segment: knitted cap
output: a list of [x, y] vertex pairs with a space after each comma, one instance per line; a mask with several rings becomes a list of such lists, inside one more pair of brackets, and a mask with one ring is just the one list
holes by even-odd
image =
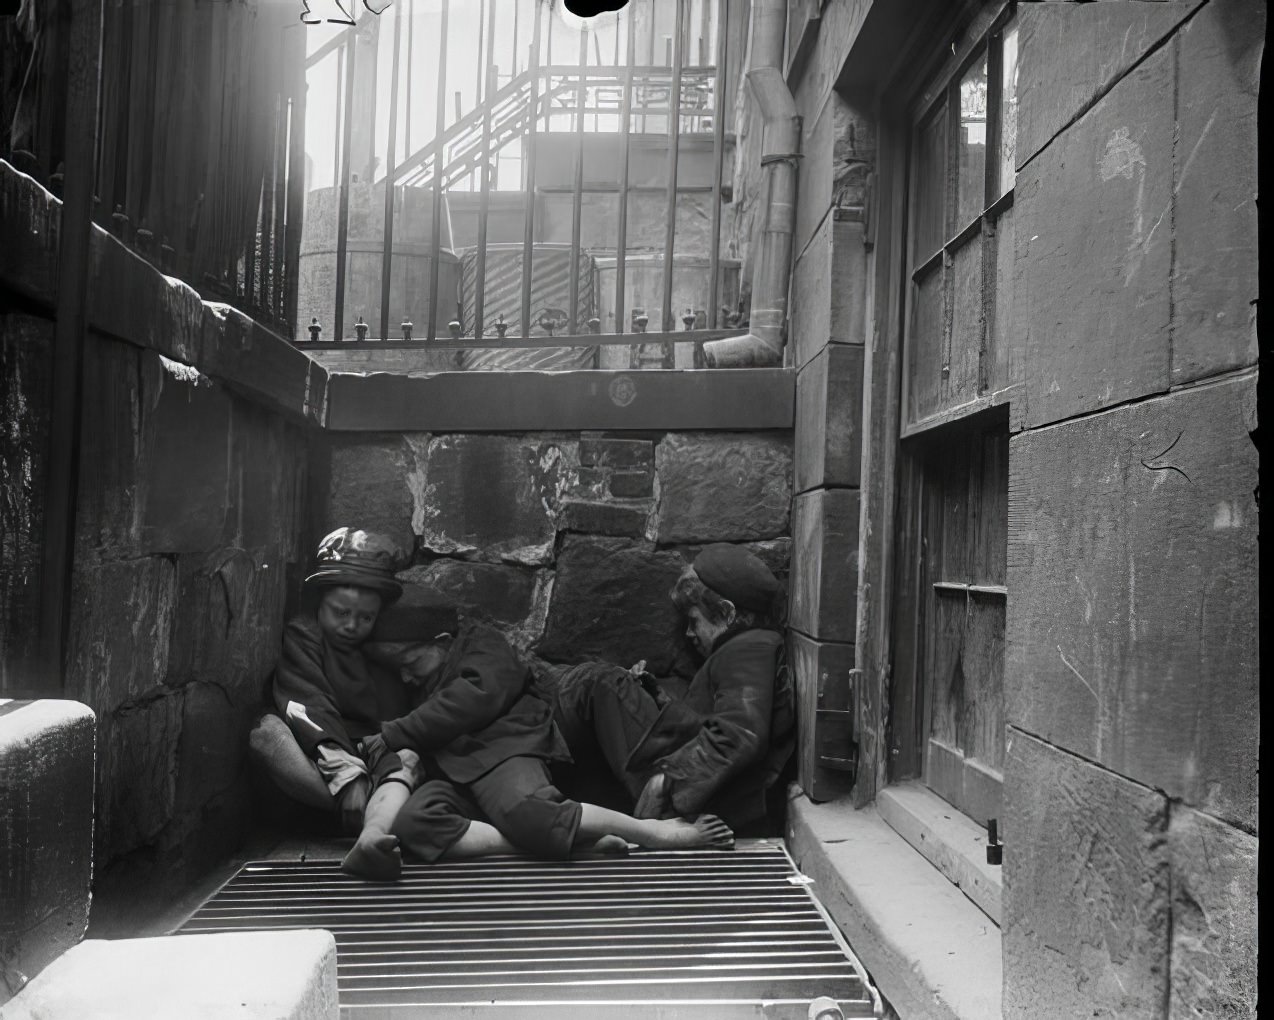
[[316, 558], [316, 571], [305, 579], [305, 584], [317, 587], [327, 587], [347, 585], [371, 589], [380, 594], [385, 605], [397, 600], [402, 595], [402, 587], [393, 575], [404, 558], [403, 550], [389, 537], [382, 534], [342, 526], [328, 535], [320, 543]]
[[704, 584], [739, 608], [765, 613], [770, 611], [781, 588], [780, 582], [765, 564], [754, 554], [739, 546], [723, 543], [707, 546], [693, 561], [693, 569]]

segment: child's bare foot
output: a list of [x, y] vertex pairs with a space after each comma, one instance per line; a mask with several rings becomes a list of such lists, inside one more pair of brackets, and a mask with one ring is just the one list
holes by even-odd
[[623, 855], [628, 853], [629, 846], [627, 841], [618, 835], [605, 835], [590, 845], [578, 847], [579, 852]]
[[401, 876], [402, 861], [398, 836], [372, 831], [364, 831], [342, 862], [341, 868], [343, 872], [374, 881], [397, 881]]
[[661, 820], [649, 820], [645, 823], [650, 826], [652, 835], [645, 843], [651, 847], [665, 849], [683, 849], [703, 847], [722, 849], [733, 849], [734, 839], [732, 830], [720, 819], [713, 815], [704, 814], [691, 820], [678, 818]]

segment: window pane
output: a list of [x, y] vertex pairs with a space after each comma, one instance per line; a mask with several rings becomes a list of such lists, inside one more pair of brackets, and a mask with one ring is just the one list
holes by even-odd
[[985, 52], [966, 73], [959, 86], [960, 105], [958, 189], [956, 230], [962, 228], [981, 213], [985, 205], [986, 131], [987, 93], [987, 59]]
[[913, 197], [913, 206], [916, 210], [914, 231], [913, 266], [924, 261], [942, 245], [945, 231], [944, 219], [946, 182], [945, 161], [947, 125], [947, 104], [942, 101], [918, 130], [914, 182], [916, 193]]
[[1005, 30], [1002, 37], [1002, 71], [1000, 112], [1000, 137], [998, 195], [1005, 194], [1013, 187], [1015, 176], [1017, 116], [1018, 42], [1018, 27], [1015, 18]]
[[981, 352], [983, 341], [984, 296], [981, 236], [975, 235], [952, 256], [952, 313], [949, 373], [944, 386], [943, 401], [944, 407], [954, 407], [977, 398]]
[[940, 267], [929, 270], [912, 288], [911, 330], [907, 340], [908, 362], [908, 415], [910, 422], [915, 422], [935, 412], [941, 407], [942, 369], [944, 341], [943, 274]]

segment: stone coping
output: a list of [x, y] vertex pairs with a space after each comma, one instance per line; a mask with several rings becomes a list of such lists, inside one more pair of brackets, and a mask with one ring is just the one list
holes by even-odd
[[988, 1020], [1001, 1017], [1002, 965], [1000, 930], [971, 900], [887, 824], [873, 805], [856, 812], [848, 801], [817, 805], [795, 792], [788, 804], [788, 848], [799, 869], [814, 880], [813, 889], [901, 1020], [923, 1017], [944, 1020]]
[[[327, 371], [284, 339], [229, 305], [204, 301], [191, 285], [161, 272], [97, 224], [92, 225], [89, 256], [91, 283], [87, 295], [86, 315], [90, 331], [153, 350], [170, 359], [188, 365], [251, 399], [298, 421], [321, 426], [326, 418]], [[7, 241], [0, 249], [0, 281], [23, 297], [51, 309], [56, 307], [62, 202], [31, 178], [0, 159], [0, 236]]]

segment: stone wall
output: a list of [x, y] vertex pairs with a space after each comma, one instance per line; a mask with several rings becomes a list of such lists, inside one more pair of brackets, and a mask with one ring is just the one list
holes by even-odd
[[1004, 1006], [1006, 1016], [1255, 1016], [1258, 739], [1256, 351], [1256, 104], [1264, 6], [1249, 0], [1165, 4], [1022, 4], [1013, 332], [1026, 389], [1013, 407], [1005, 690], [1008, 748], [1005, 772]]
[[786, 579], [791, 548], [789, 515], [792, 487], [792, 450], [788, 432], [433, 434], [330, 434], [330, 482], [320, 524], [323, 529], [349, 524], [386, 530], [412, 553], [412, 564], [399, 575], [406, 587], [403, 605], [411, 605], [431, 590], [480, 608], [509, 633], [515, 645], [552, 662], [600, 658], [627, 666], [644, 658], [655, 675], [690, 674], [696, 665], [668, 593], [684, 564], [707, 542], [745, 543]]
[[21, 309], [0, 314], [0, 602], [0, 691], [82, 701], [96, 713], [95, 892], [131, 877], [155, 897], [178, 889], [238, 846], [251, 804], [244, 774], [247, 727], [277, 656], [285, 606], [302, 564], [309, 430], [323, 419], [326, 374], [287, 343], [225, 306], [204, 303], [186, 285], [166, 277], [98, 229], [92, 235], [77, 499], [65, 676], [61, 686], [39, 669], [34, 657], [44, 525], [56, 294], [54, 284], [61, 206], [34, 182], [0, 163], [0, 234], [11, 241], [0, 261], [0, 285]]

